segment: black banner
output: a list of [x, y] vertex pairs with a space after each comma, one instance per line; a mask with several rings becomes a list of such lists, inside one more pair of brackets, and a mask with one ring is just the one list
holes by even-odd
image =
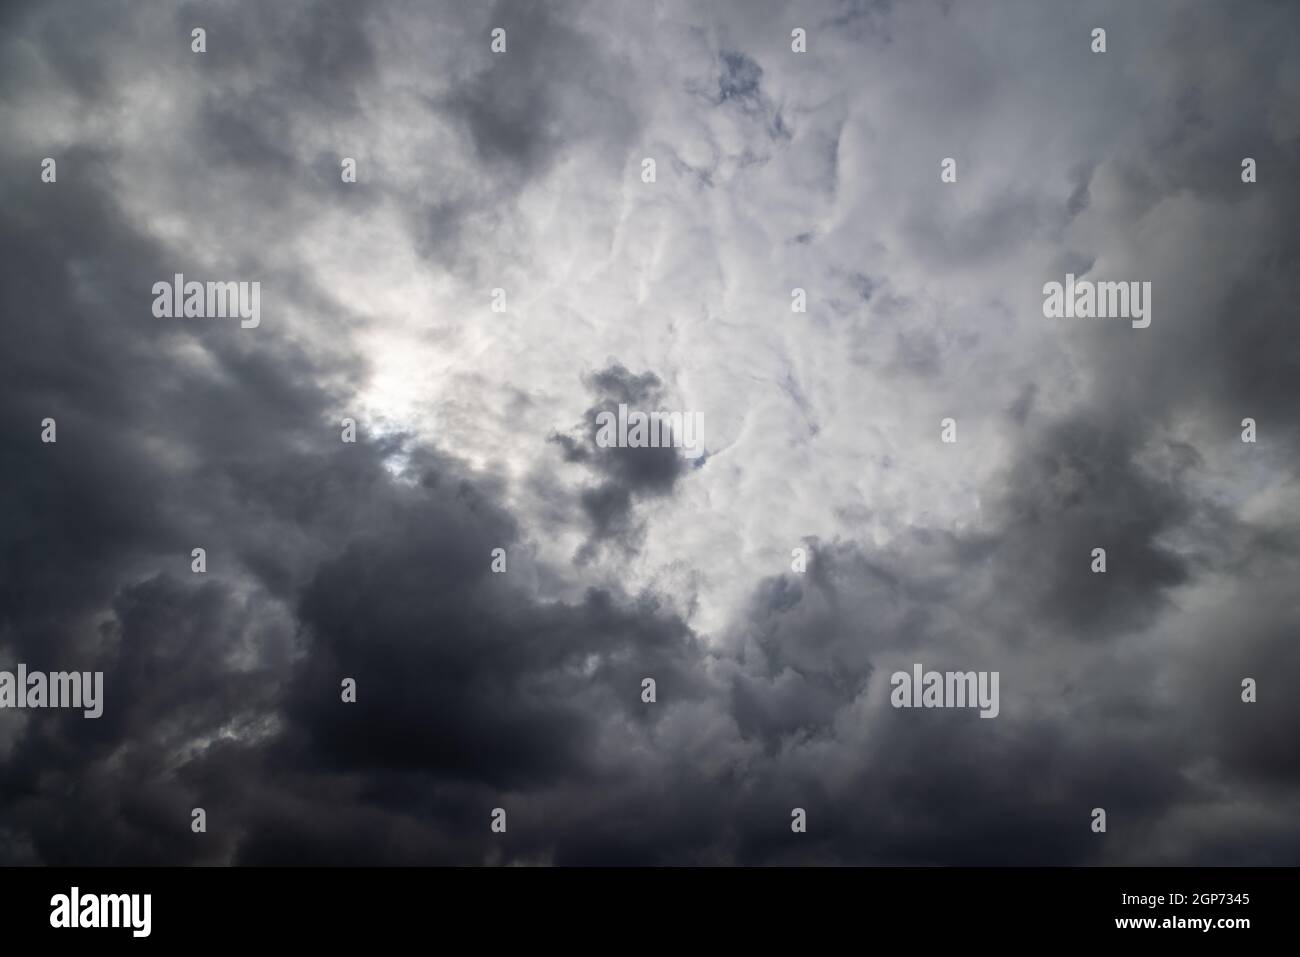
[[329, 945], [421, 939], [434, 932], [444, 942], [616, 945], [641, 941], [666, 945], [684, 935], [734, 944], [748, 937], [758, 943], [888, 939], [904, 930], [919, 942], [963, 940], [975, 945], [1098, 937], [1146, 946], [1212, 939], [1217, 946], [1285, 933], [1297, 885], [1294, 869], [929, 869], [907, 868], [602, 869], [462, 868], [316, 869], [184, 868], [0, 869], [0, 897], [7, 940], [75, 938], [81, 944], [149, 945], [286, 943]]

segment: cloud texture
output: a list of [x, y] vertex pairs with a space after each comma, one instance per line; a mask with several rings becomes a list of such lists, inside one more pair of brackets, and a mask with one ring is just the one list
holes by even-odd
[[[0, 14], [0, 257], [0, 668], [103, 670], [105, 713], [0, 710], [0, 863], [1300, 864], [1300, 599], [1300, 350], [1294, 330], [1299, 278], [1300, 11], [1285, 3], [716, 3], [107, 3], [9, 3]], [[1152, 325], [1044, 319], [1042, 285], [1065, 275], [1153, 283]], [[891, 708], [888, 676], [912, 667], [1001, 672], [1001, 715]], [[150, 287], [174, 276], [262, 282], [262, 322], [153, 319]], [[595, 416], [622, 403], [701, 412], [705, 455], [598, 446]], [[508, 834], [489, 832], [491, 808], [508, 809]], [[208, 574], [190, 573], [191, 548], [207, 549]], [[1107, 574], [1089, 572], [1092, 548], [1107, 548]], [[1243, 156], [1258, 160], [1259, 182], [1240, 182]], [[942, 158], [957, 159], [958, 183], [939, 182]], [[808, 810], [808, 834], [790, 832], [793, 807]], [[40, 443], [42, 418], [57, 419], [58, 443]], [[1258, 420], [1259, 442], [1240, 442], [1242, 418]], [[790, 52], [792, 28], [808, 30], [808, 53]], [[1094, 26], [1108, 29], [1107, 53], [1089, 51]], [[1107, 809], [1108, 833], [1090, 832], [1092, 808]], [[507, 29], [508, 52], [490, 53], [492, 28]], [[956, 418], [958, 442], [939, 442], [942, 418]], [[340, 442], [342, 417], [358, 421], [358, 442]], [[357, 183], [340, 181], [341, 158], [357, 159]], [[1258, 703], [1240, 701], [1245, 676], [1259, 681]], [[57, 183], [40, 182], [42, 158], [57, 159]], [[190, 832], [193, 807], [208, 811], [207, 833]], [[342, 678], [357, 680], [357, 703], [340, 702]], [[792, 288], [807, 290], [807, 313], [791, 312]], [[190, 30], [202, 26], [208, 52], [191, 53]]]

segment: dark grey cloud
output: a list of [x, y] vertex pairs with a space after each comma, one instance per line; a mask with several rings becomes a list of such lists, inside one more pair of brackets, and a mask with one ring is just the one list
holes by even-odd
[[[1189, 580], [1188, 560], [1161, 544], [1161, 535], [1191, 520], [1192, 507], [1175, 483], [1143, 471], [1135, 459], [1137, 450], [1124, 422], [1101, 423], [1083, 419], [1059, 422], [1030, 439], [1025, 458], [1016, 462], [1003, 495], [995, 500], [1000, 528], [999, 551], [1020, 595], [1034, 603], [1037, 622], [1069, 634], [1111, 636], [1146, 625], [1165, 600], [1168, 590]], [[1105, 575], [1091, 573], [1093, 548], [1105, 548], [1108, 566]]]
[[626, 549], [635, 549], [645, 528], [635, 515], [636, 501], [669, 494], [687, 467], [679, 450], [668, 446], [652, 447], [603, 447], [597, 442], [600, 415], [605, 412], [617, 418], [620, 404], [632, 411], [653, 412], [664, 410], [664, 392], [659, 378], [650, 371], [636, 375], [617, 362], [586, 377], [587, 386], [598, 396], [598, 402], [586, 411], [583, 423], [568, 433], [556, 433], [551, 440], [560, 448], [565, 462], [582, 464], [598, 477], [597, 483], [585, 489], [581, 496], [582, 507], [591, 525], [591, 537], [580, 553], [580, 558], [589, 559], [602, 541], [610, 540]]

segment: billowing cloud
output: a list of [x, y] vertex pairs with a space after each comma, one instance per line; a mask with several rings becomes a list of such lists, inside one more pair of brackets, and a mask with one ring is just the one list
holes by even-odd
[[[1300, 568], [1300, 356], [1290, 329], [1296, 282], [1300, 74], [1294, 9], [1261, 1], [1223, 10], [1159, 3], [1045, 10], [1040, 4], [384, 3], [8, 5], [0, 15], [2, 284], [0, 288], [0, 667], [104, 672], [104, 714], [0, 708], [0, 861], [11, 863], [1295, 864], [1300, 858], [1295, 578]], [[1043, 317], [1042, 286], [1065, 277], [1152, 282], [1152, 325]], [[151, 287], [180, 274], [197, 281], [260, 281], [263, 320], [153, 318]], [[999, 713], [890, 706], [892, 674], [925, 669], [1000, 673]], [[622, 405], [701, 415], [705, 455], [599, 444], [596, 419]], [[508, 834], [489, 832], [493, 807], [508, 811]], [[1088, 49], [1097, 23], [1109, 31], [1106, 54]], [[1092, 808], [1108, 810], [1108, 833], [1091, 833]], [[808, 53], [790, 51], [792, 28], [808, 30]], [[790, 831], [794, 807], [808, 811], [807, 834]], [[190, 52], [193, 28], [207, 30], [207, 53]], [[1258, 182], [1241, 181], [1242, 158], [1257, 160]]]

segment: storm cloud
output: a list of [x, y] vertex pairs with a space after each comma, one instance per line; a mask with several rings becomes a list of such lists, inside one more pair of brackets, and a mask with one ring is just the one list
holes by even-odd
[[[1298, 10], [1262, 0], [1233, 5], [972, 3], [230, 3], [10, 3], [0, 14], [0, 257], [0, 667], [104, 672], [104, 714], [0, 708], [0, 864], [1300, 864], [1299, 652], [1300, 350], [1291, 329], [1300, 288]], [[1153, 324], [1043, 318], [1042, 287], [1065, 277], [1153, 283]], [[890, 674], [913, 667], [1001, 673], [1001, 713], [891, 707]], [[596, 416], [621, 404], [703, 413], [705, 455], [597, 444]], [[176, 276], [262, 283], [262, 322], [152, 316], [151, 286]], [[489, 830], [492, 808], [508, 811], [508, 833]], [[808, 30], [808, 53], [791, 52], [792, 29]], [[792, 809], [807, 810], [808, 833], [791, 832]], [[1242, 158], [1257, 160], [1258, 182], [1241, 181]]]

